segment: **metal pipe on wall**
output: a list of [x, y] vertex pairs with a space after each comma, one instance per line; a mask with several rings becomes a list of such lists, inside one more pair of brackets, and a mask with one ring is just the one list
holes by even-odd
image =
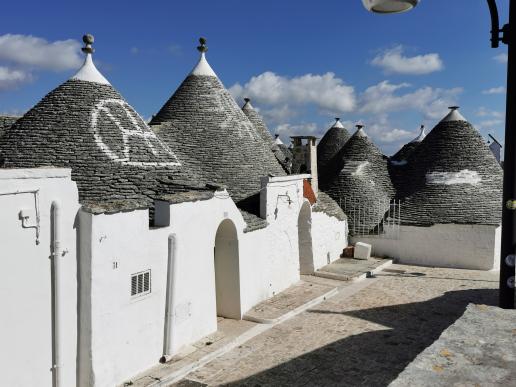
[[61, 356], [62, 352], [61, 347], [61, 296], [60, 298], [61, 290], [61, 275], [60, 271], [61, 243], [60, 239], [61, 235], [60, 220], [60, 206], [57, 201], [53, 201], [51, 205], [51, 220], [52, 230], [51, 253], [52, 277], [52, 295], [53, 313], [52, 330], [53, 334], [52, 339], [52, 348], [53, 350], [52, 357], [53, 387], [61, 387], [61, 370], [62, 372]]
[[172, 357], [173, 346], [174, 342], [174, 334], [173, 330], [174, 320], [175, 290], [175, 286], [177, 282], [177, 238], [175, 234], [170, 234], [168, 238], [168, 264], [167, 277], [166, 300], [164, 334], [163, 354], [159, 362], [164, 363], [170, 361]]

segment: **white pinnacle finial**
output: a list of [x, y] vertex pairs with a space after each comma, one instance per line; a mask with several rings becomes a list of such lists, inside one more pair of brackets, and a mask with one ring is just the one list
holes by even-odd
[[413, 143], [414, 143], [423, 141], [426, 136], [425, 130], [425, 126], [423, 125], [421, 125], [420, 130], [420, 134], [410, 142]]
[[344, 128], [343, 124], [340, 122], [340, 118], [338, 117], [335, 118], [336, 121], [333, 126], [335, 128]]
[[465, 117], [458, 111], [459, 107], [460, 106], [450, 106], [449, 108], [451, 111], [440, 121], [442, 122], [455, 121], [467, 121]]
[[81, 49], [86, 55], [85, 60], [82, 66], [75, 75], [71, 77], [71, 79], [110, 85], [109, 81], [98, 71], [93, 62], [92, 58], [92, 54], [94, 51], [92, 45], [94, 41], [94, 37], [89, 34], [83, 35], [83, 41], [86, 45]]
[[354, 126], [358, 129], [357, 130], [355, 133], [356, 136], [361, 137], [367, 137], [367, 135], [363, 128], [365, 126], [361, 124], [358, 124]]
[[207, 76], [212, 76], [217, 77], [217, 76], [209, 64], [206, 59], [205, 54], [208, 49], [206, 45], [206, 39], [201, 37], [199, 40], [200, 44], [197, 48], [200, 53], [201, 53], [200, 58], [197, 64], [191, 72], [190, 75]]

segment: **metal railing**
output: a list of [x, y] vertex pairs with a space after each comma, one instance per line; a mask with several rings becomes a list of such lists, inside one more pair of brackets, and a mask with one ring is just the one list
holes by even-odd
[[348, 218], [348, 222], [349, 232], [351, 236], [360, 236], [379, 237], [391, 239], [399, 239], [400, 226], [401, 222], [401, 204], [400, 200], [379, 200], [373, 204], [369, 201], [366, 203], [358, 199], [345, 197], [340, 199], [339, 203]]

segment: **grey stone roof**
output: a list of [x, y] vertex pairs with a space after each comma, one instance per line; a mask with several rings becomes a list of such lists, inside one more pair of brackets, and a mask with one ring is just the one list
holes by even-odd
[[332, 127], [328, 129], [319, 142], [317, 148], [317, 157], [319, 181], [326, 179], [327, 175], [327, 171], [326, 167], [332, 162], [332, 160], [342, 148], [349, 139], [350, 135], [346, 128], [341, 124], [339, 119], [336, 119], [336, 121]]
[[[402, 148], [391, 157], [390, 160], [395, 161], [399, 163], [407, 160], [408, 158], [412, 153], [418, 146], [421, 143], [417, 142], [410, 142], [408, 143], [403, 145]], [[395, 162], [394, 165], [396, 164]]]
[[332, 216], [336, 218], [341, 221], [346, 220], [347, 218], [344, 212], [337, 202], [324, 192], [319, 191], [317, 196], [317, 200], [313, 207], [313, 212], [322, 212], [328, 215], [328, 216]]
[[402, 199], [401, 212], [401, 220], [403, 224], [427, 226], [440, 223], [477, 224], [500, 225], [502, 198], [502, 170], [481, 136], [472, 125], [460, 116], [460, 120], [443, 120], [434, 128], [408, 158], [406, 165], [401, 167], [403, 178], [397, 184], [397, 196]]
[[1, 115], [0, 116], [0, 137], [2, 136], [6, 129], [10, 127], [15, 122], [20, 118], [19, 116]]
[[268, 223], [266, 220], [256, 215], [246, 211], [242, 209], [239, 209], [239, 210], [243, 217], [245, 222], [247, 223], [247, 227], [244, 229], [244, 233], [250, 232], [265, 228], [267, 227]]
[[263, 140], [265, 144], [270, 144], [270, 148], [277, 160], [286, 172], [289, 173], [290, 172], [288, 168], [289, 160], [292, 161], [291, 154], [289, 159], [288, 153], [280, 148], [281, 145], [276, 144], [262, 118], [259, 114], [254, 108], [251, 104], [250, 100], [246, 97], [245, 103], [241, 109], [255, 128], [258, 134]]
[[107, 84], [72, 79], [67, 81], [52, 91], [5, 132], [0, 139], [0, 151], [4, 157], [3, 168], [29, 168], [45, 166], [67, 167], [72, 169], [72, 179], [77, 182], [80, 202], [95, 212], [111, 212], [124, 209], [145, 208], [152, 206], [153, 198], [159, 195], [202, 189], [203, 185], [200, 172], [192, 161], [173, 143], [166, 147], [112, 86]]
[[256, 194], [260, 189], [260, 178], [269, 174], [278, 176], [286, 174], [271, 151], [270, 146], [257, 132], [255, 128], [216, 76], [212, 75], [196, 75], [194, 71], [183, 82], [172, 96], [152, 119], [151, 124], [161, 138], [169, 145], [180, 144], [199, 161], [204, 175], [214, 182], [226, 185], [230, 194], [236, 202]]
[[287, 145], [283, 144], [275, 144], [277, 145], [279, 150], [284, 154], [285, 160], [286, 162], [287, 160], [287, 159], [291, 162], [293, 159], [293, 155], [292, 151]]
[[[390, 178], [387, 165], [387, 159], [366, 135], [361, 128], [354, 134], [334, 158], [328, 169], [328, 178], [319, 188], [325, 192], [341, 206], [351, 223], [354, 222], [367, 230], [372, 230], [384, 216], [386, 203], [394, 196], [394, 190]], [[362, 209], [359, 214], [358, 207], [368, 210], [366, 215]]]

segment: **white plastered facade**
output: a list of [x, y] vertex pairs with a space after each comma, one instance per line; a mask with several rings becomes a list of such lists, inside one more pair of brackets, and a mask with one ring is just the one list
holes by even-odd
[[[238, 241], [238, 277], [239, 299], [239, 317], [255, 305], [294, 284], [300, 279], [300, 266], [298, 244], [298, 218], [301, 206], [307, 202], [303, 197], [303, 179], [308, 176], [268, 177], [262, 180], [261, 209], [268, 223], [266, 228], [244, 233], [246, 222], [226, 191], [217, 191], [212, 199], [170, 205], [170, 227], [148, 228], [148, 211], [140, 210], [109, 215], [94, 215], [80, 211], [81, 252], [80, 271], [81, 280], [79, 317], [81, 322], [80, 332], [79, 377], [81, 386], [121, 384], [136, 374], [156, 364], [163, 353], [167, 274], [168, 238], [173, 234], [176, 245], [174, 295], [171, 307], [173, 318], [171, 329], [172, 354], [215, 331], [217, 327], [217, 308], [214, 252], [217, 231], [223, 222], [232, 222]], [[338, 258], [346, 242], [347, 224], [323, 213], [312, 213], [318, 220], [312, 224], [312, 237], [325, 235], [324, 239], [313, 244], [315, 268], [326, 264], [329, 256], [333, 260]], [[151, 270], [151, 293], [138, 297], [130, 297], [130, 275]]]
[[[79, 207], [77, 187], [70, 177], [70, 170], [53, 168], [0, 170], [0, 254], [3, 276], [0, 286], [0, 308], [2, 312], [0, 338], [2, 345], [0, 352], [0, 372], [2, 376], [2, 386], [52, 386], [53, 348], [55, 337], [53, 333], [52, 256], [51, 208], [53, 202], [58, 203], [60, 211], [59, 221], [60, 233], [59, 275], [60, 294], [59, 301], [59, 330], [60, 374], [61, 386], [74, 386], [76, 381], [77, 325], [77, 268], [75, 216]], [[22, 225], [21, 213], [26, 217]], [[39, 239], [37, 230], [39, 224]]]
[[400, 226], [399, 233], [394, 230], [382, 237], [352, 237], [352, 242], [362, 241], [372, 245], [372, 253], [376, 256], [393, 258], [404, 264], [483, 270], [498, 270], [499, 266], [501, 227], [492, 225], [456, 224], [438, 224], [428, 227]]

